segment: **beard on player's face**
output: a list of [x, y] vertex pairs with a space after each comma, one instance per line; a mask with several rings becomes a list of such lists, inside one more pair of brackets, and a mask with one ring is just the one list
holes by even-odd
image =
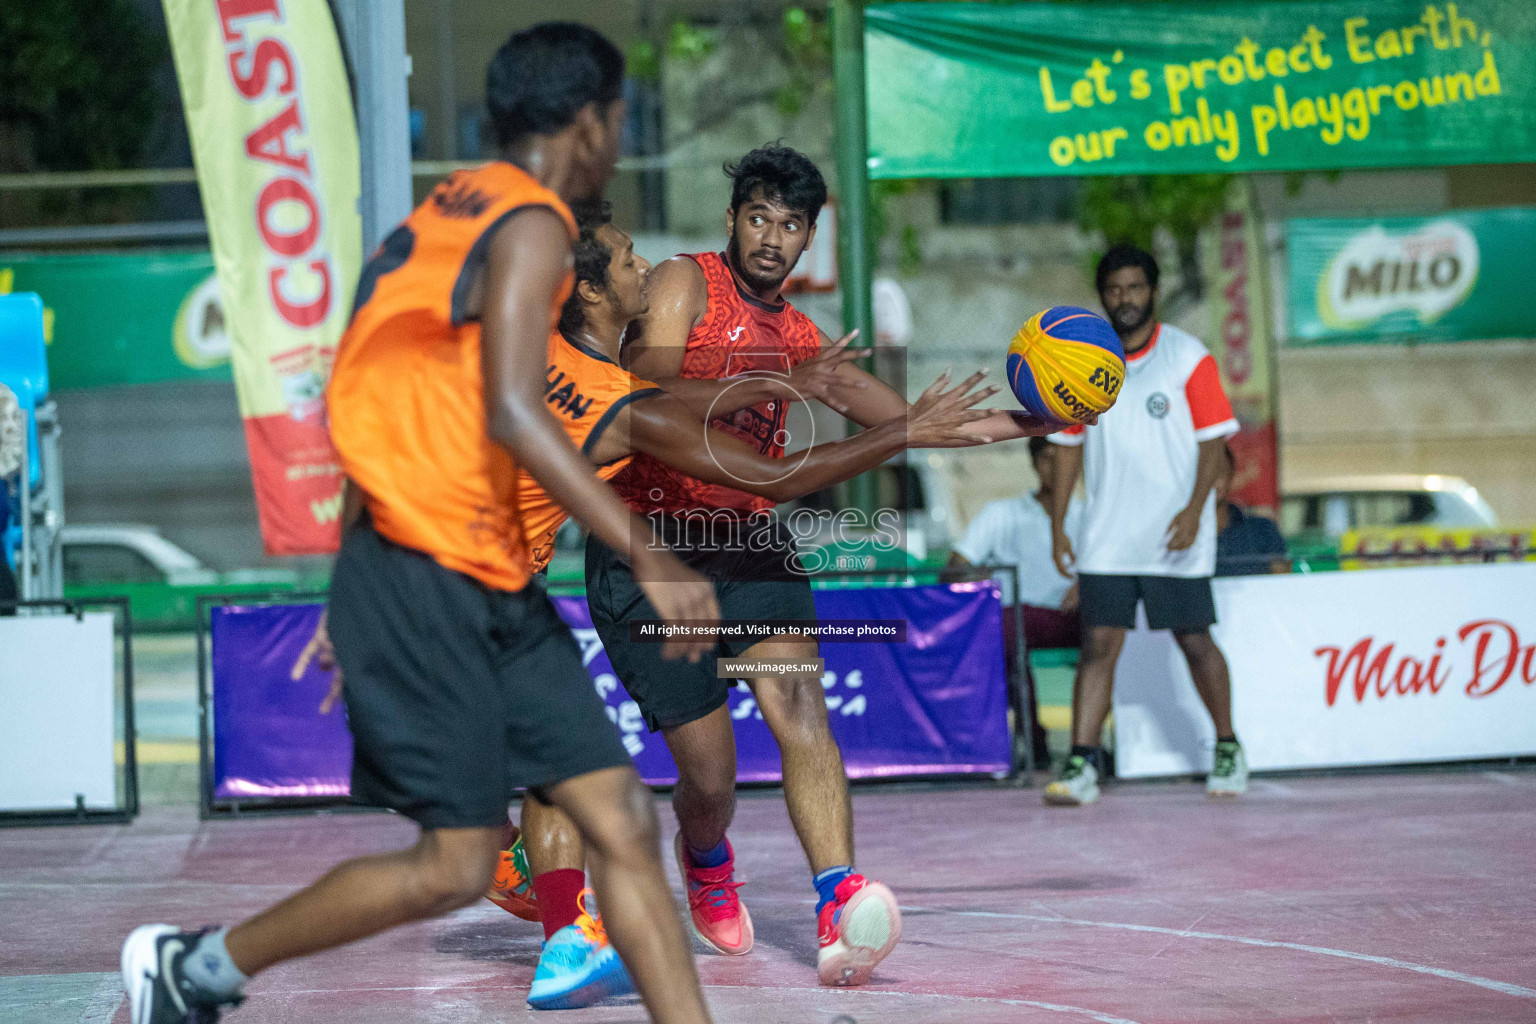
[[[753, 290], [765, 292], [779, 288], [791, 273], [804, 249], [803, 244], [792, 252], [776, 246], [753, 245], [750, 249], [740, 230], [732, 233], [727, 248], [727, 259], [735, 273]], [[777, 269], [770, 271], [754, 269], [761, 261], [767, 261]]]
[[1120, 304], [1107, 310], [1112, 326], [1121, 337], [1134, 333], [1147, 324], [1152, 317], [1155, 309], [1155, 299], [1149, 297], [1144, 306], [1132, 300], [1122, 300]]

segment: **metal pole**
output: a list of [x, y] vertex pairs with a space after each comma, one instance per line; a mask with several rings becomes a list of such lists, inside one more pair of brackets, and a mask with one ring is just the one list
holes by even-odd
[[41, 582], [37, 596], [52, 599], [63, 598], [62, 550], [61, 535], [65, 520], [62, 458], [60, 450], [61, 427], [56, 403], [50, 399], [35, 406], [34, 413], [37, 421], [43, 502], [41, 542], [34, 532], [34, 542], [38, 548], [38, 576]]
[[361, 163], [361, 187], [359, 199], [364, 254], [371, 254], [386, 234], [408, 215], [412, 206], [407, 78], [410, 73], [410, 60], [406, 51], [403, 0], [333, 0], [341, 36], [355, 80], [355, 101]]
[[[864, 17], [862, 0], [833, 0], [831, 10], [835, 100], [835, 159], [837, 174], [837, 235], [844, 332], [859, 328], [858, 346], [872, 346], [875, 340], [871, 301], [872, 247], [868, 232], [868, 182], [864, 49]], [[875, 502], [875, 479], [866, 473], [849, 482], [852, 505], [872, 513]]]
[[22, 528], [22, 543], [18, 553], [19, 589], [20, 599], [25, 601], [34, 599], [32, 579], [32, 528], [30, 451], [28, 436], [23, 436], [22, 457], [19, 479], [20, 513]]
[[1017, 565], [1011, 568], [1013, 582], [1012, 595], [1013, 599], [1012, 614], [1016, 640], [1015, 649], [1015, 664], [1011, 667], [1018, 696], [1018, 732], [1024, 737], [1023, 756], [1025, 785], [1032, 785], [1037, 766], [1034, 755], [1033, 739], [1038, 703], [1038, 693], [1027, 678], [1029, 654], [1022, 610], [1021, 589], [1021, 575]]

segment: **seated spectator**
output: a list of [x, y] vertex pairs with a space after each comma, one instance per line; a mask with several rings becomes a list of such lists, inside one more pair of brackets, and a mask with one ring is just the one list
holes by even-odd
[[[26, 423], [15, 394], [4, 384], [0, 382], [0, 544], [2, 544], [10, 522], [10, 480], [20, 472], [26, 440]], [[0, 605], [17, 599], [16, 583], [9, 564], [9, 551], [0, 550]], [[15, 610], [0, 607], [0, 614], [13, 614]]]
[[1235, 458], [1229, 446], [1224, 448], [1224, 455], [1215, 485], [1218, 536], [1215, 576], [1253, 575], [1290, 572], [1291, 566], [1284, 540], [1275, 522], [1266, 517], [1245, 511], [1241, 506], [1228, 499], [1236, 469]]
[[[1012, 627], [1015, 603], [1022, 606], [1026, 650], [1057, 647], [1077, 648], [1080, 641], [1077, 608], [1077, 584], [1059, 575], [1052, 558], [1052, 538], [1049, 505], [1053, 465], [1058, 453], [1042, 436], [1029, 438], [1029, 450], [1040, 485], [1038, 491], [984, 505], [950, 555], [949, 566], [980, 565], [1010, 565], [1018, 568], [1020, 594], [1014, 596], [1012, 578], [1001, 575], [1007, 665], [1012, 666], [1016, 657], [1016, 636]], [[1036, 764], [1047, 764], [1046, 732], [1038, 720], [1034, 678], [1025, 659], [1026, 707], [1014, 707], [1021, 729], [1029, 721]], [[1066, 529], [1074, 542], [1078, 538], [1082, 514], [1082, 502], [1074, 496], [1067, 512]]]

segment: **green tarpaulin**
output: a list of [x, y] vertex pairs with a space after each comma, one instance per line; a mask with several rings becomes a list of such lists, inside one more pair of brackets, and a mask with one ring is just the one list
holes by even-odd
[[1455, 4], [1401, 0], [1195, 0], [1041, 2], [1023, 3], [897, 3], [868, 5], [865, 12], [869, 169], [874, 178], [1238, 172], [1536, 161], [1536, 0], [1461, 0]]

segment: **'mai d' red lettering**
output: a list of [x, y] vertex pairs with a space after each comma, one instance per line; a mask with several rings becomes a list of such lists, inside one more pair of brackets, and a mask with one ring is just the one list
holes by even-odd
[[1341, 647], [1320, 647], [1313, 652], [1316, 657], [1327, 655], [1329, 660], [1326, 672], [1325, 702], [1328, 707], [1333, 706], [1340, 688], [1351, 667], [1354, 672], [1353, 689], [1357, 702], [1363, 701], [1368, 690], [1374, 682], [1379, 694], [1384, 695], [1383, 689], [1387, 663], [1391, 656], [1394, 645], [1388, 644], [1372, 658], [1370, 653], [1374, 638], [1369, 636], [1361, 640], [1341, 658]]
[[[1437, 695], [1450, 678], [1451, 668], [1443, 665], [1446, 637], [1436, 638], [1434, 653], [1427, 660], [1400, 653], [1393, 664], [1396, 641], [1375, 649], [1375, 637], [1367, 636], [1346, 650], [1342, 645], [1316, 647], [1314, 655], [1328, 660], [1325, 669], [1325, 705], [1334, 706], [1340, 689], [1348, 683], [1358, 704], [1372, 692], [1379, 698], [1391, 696]], [[1480, 699], [1496, 692], [1517, 675], [1526, 685], [1536, 684], [1536, 643], [1524, 645], [1514, 625], [1499, 619], [1485, 619], [1467, 623], [1454, 635], [1463, 645], [1472, 644], [1470, 674], [1464, 690], [1466, 696]]]
[[[1476, 634], [1472, 677], [1467, 684], [1465, 692], [1470, 697], [1485, 697], [1499, 690], [1511, 677], [1518, 667], [1524, 682], [1530, 684], [1536, 681], [1533, 663], [1536, 659], [1536, 644], [1522, 647], [1516, 629], [1509, 623], [1496, 619], [1485, 619], [1466, 624], [1458, 633], [1458, 638], [1464, 642]], [[1495, 640], [1503, 644], [1495, 648]]]

